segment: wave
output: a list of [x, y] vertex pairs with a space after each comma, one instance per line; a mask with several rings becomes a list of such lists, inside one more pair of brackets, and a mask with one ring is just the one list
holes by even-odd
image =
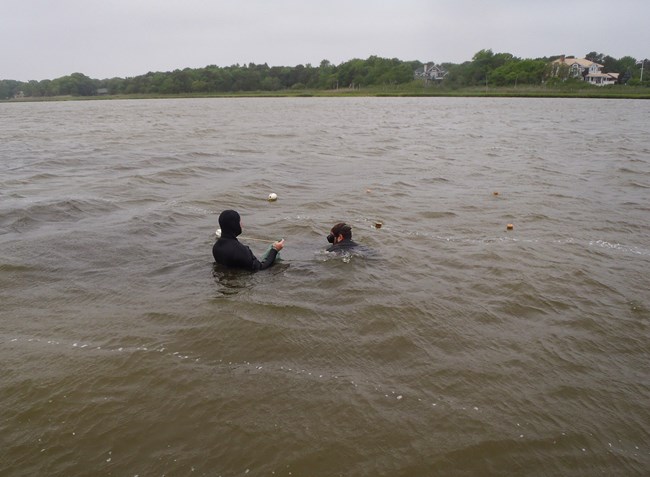
[[421, 218], [426, 219], [447, 219], [454, 218], [458, 216], [456, 213], [450, 212], [427, 211], [422, 212], [417, 213]]
[[639, 182], [635, 181], [629, 181], [627, 184], [628, 186], [633, 188], [648, 189], [650, 188], [650, 184], [643, 184]]
[[16, 272], [31, 272], [36, 271], [39, 269], [36, 267], [25, 265], [10, 263], [4, 263], [0, 260], [0, 272], [9, 272], [7, 273]]
[[0, 224], [8, 229], [16, 231], [25, 231], [46, 224], [69, 223], [77, 222], [89, 217], [104, 216], [122, 208], [114, 201], [106, 199], [86, 198], [69, 198], [48, 201], [34, 202], [17, 201], [11, 204], [11, 209], [0, 212]]

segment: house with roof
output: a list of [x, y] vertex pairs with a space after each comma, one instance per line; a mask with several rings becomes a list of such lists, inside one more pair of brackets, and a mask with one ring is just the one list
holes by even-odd
[[425, 82], [431, 81], [438, 82], [442, 81], [448, 72], [440, 66], [433, 63], [428, 63], [417, 69], [414, 73], [414, 79], [420, 79], [425, 80]]
[[564, 56], [552, 62], [552, 76], [568, 78], [581, 78], [585, 81], [598, 86], [610, 85], [618, 82], [619, 73], [603, 73], [603, 65], [591, 61], [583, 58], [567, 57]]
[[594, 85], [601, 86], [614, 84], [618, 83], [619, 73], [603, 73], [599, 70], [592, 71], [591, 67], [589, 71], [584, 77], [584, 80]]

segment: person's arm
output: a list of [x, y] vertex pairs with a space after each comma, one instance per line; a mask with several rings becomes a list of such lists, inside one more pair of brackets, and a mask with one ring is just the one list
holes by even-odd
[[272, 248], [266, 255], [266, 257], [260, 262], [253, 254], [252, 259], [253, 259], [252, 266], [252, 271], [258, 271], [266, 269], [270, 267], [274, 262], [278, 252]]
[[272, 247], [261, 262], [254, 256], [250, 250], [250, 248], [246, 247], [250, 253], [252, 260], [252, 270], [255, 271], [263, 270], [270, 267], [274, 262], [279, 251], [283, 248], [284, 244], [284, 239], [273, 243]]

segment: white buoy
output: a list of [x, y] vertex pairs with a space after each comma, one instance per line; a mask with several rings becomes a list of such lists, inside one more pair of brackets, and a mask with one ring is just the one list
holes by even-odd
[[270, 193], [268, 197], [268, 201], [276, 201], [278, 197], [276, 193]]
[[215, 234], [217, 238], [220, 238], [222, 233], [220, 228], [216, 230]]

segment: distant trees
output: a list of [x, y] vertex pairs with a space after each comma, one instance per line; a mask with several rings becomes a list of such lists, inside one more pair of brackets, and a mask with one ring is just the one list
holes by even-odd
[[[21, 95], [28, 97], [44, 97], [64, 95], [81, 96], [95, 95], [100, 88], [108, 90], [109, 94], [153, 94], [224, 93], [250, 91], [275, 91], [293, 89], [329, 89], [403, 85], [414, 81], [414, 72], [423, 66], [423, 62], [371, 56], [366, 59], [352, 59], [336, 66], [327, 60], [322, 60], [319, 66], [306, 65], [269, 67], [266, 63], [262, 64], [233, 65], [225, 67], [210, 65], [203, 68], [176, 70], [169, 72], [149, 72], [143, 75], [128, 78], [92, 79], [79, 72], [51, 80], [22, 82], [11, 80], [0, 80], [0, 99], [12, 98]], [[495, 53], [490, 49], [483, 49], [476, 53], [471, 60], [460, 64], [445, 63], [440, 65], [449, 72], [439, 86], [445, 88], [456, 88], [487, 85], [498, 86], [536, 85], [545, 82], [557, 82], [556, 76], [549, 66], [550, 61], [558, 57], [530, 59], [518, 58], [509, 53]], [[618, 59], [593, 51], [584, 56], [603, 65], [604, 72], [619, 72], [625, 78], [638, 83], [640, 68], [633, 57], [628, 56]], [[650, 80], [650, 73], [645, 77]]]
[[522, 84], [539, 84], [544, 80], [546, 71], [547, 62], [540, 60], [533, 60], [529, 59], [523, 60], [514, 59], [497, 68], [492, 72], [491, 81], [498, 86], [508, 86]]
[[339, 85], [345, 87], [378, 85], [401, 84], [411, 82], [413, 79], [414, 70], [423, 65], [419, 62], [404, 62], [396, 58], [390, 59], [382, 58], [375, 56], [371, 56], [366, 60], [354, 59], [342, 64], [338, 69], [336, 76]]
[[67, 95], [90, 96], [96, 93], [96, 87], [93, 80], [81, 73], [73, 73], [71, 75], [56, 79], [52, 81], [51, 86], [59, 95]]
[[584, 59], [603, 65], [603, 72], [622, 72], [629, 67], [634, 66], [635, 62], [634, 58], [630, 57], [624, 57], [618, 60], [608, 55], [606, 55], [594, 51], [586, 54]]
[[534, 60], [517, 58], [508, 53], [493, 53], [490, 49], [477, 52], [471, 62], [467, 62], [460, 65], [454, 65], [449, 68], [449, 73], [445, 81], [454, 87], [462, 87], [483, 85], [504, 86], [512, 86], [520, 84], [539, 84], [544, 80], [547, 61], [542, 59]]
[[604, 56], [602, 53], [598, 53], [598, 52], [593, 51], [588, 53], [587, 53], [584, 58], [588, 60], [599, 64], [603, 64], [603, 60]]
[[98, 81], [90, 78], [80, 73], [74, 73], [70, 75], [51, 80], [20, 82], [9, 80], [0, 80], [0, 99], [10, 98], [21, 94], [28, 97], [45, 97], [66, 95], [81, 96], [88, 96], [96, 94]]
[[[563, 66], [556, 66], [555, 71], [550, 67], [550, 62], [560, 57], [529, 59], [517, 58], [508, 53], [493, 53], [490, 49], [477, 52], [471, 62], [448, 66], [449, 72], [443, 83], [452, 88], [457, 87], [480, 86], [486, 85], [499, 86], [533, 85], [547, 82], [551, 84], [560, 82], [558, 78], [567, 78], [567, 72], [562, 73]], [[603, 72], [614, 72], [621, 73], [620, 78], [637, 78], [640, 74], [640, 69], [633, 57], [628, 56], [618, 59], [596, 52], [589, 52], [585, 58], [603, 65]]]
[[0, 80], [0, 99], [13, 98], [20, 90], [21, 84], [25, 84], [18, 81], [12, 80]]

